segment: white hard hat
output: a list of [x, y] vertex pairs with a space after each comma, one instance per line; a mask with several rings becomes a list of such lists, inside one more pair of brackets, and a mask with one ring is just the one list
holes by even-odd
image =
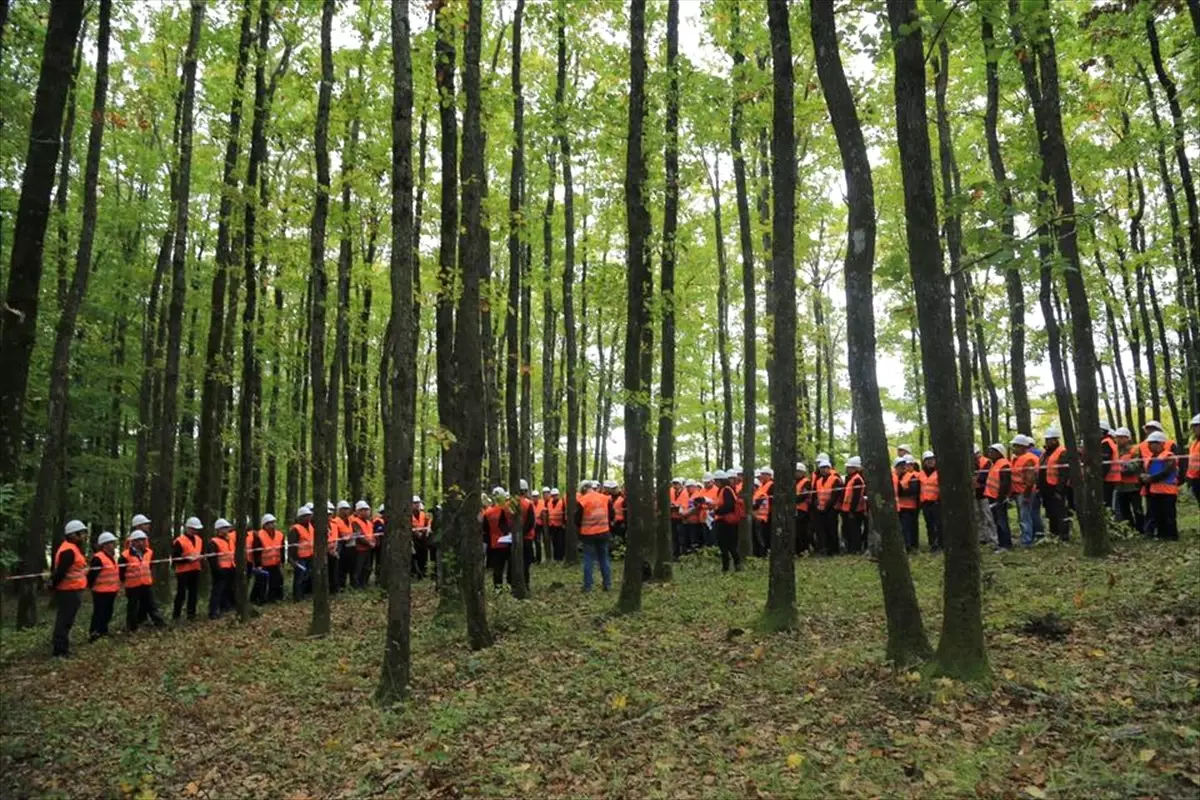
[[922, 461], [927, 460], [925, 459], [935, 458], [935, 453], [931, 450], [926, 450], [922, 455]]
[[1146, 423], [1144, 427], [1146, 428], [1159, 430], [1162, 431], [1163, 427], [1161, 423], [1155, 420], [1151, 420]]
[[910, 452], [904, 456], [906, 462], [909, 463], [914, 464], [918, 463], [916, 458]]
[[356, 502], [354, 509], [356, 511], [367, 510], [369, 511], [371, 507], [365, 500], [360, 500]]
[[1044, 434], [1044, 438], [1049, 439], [1056, 439], [1061, 438], [1061, 431], [1056, 427], [1051, 427], [1047, 428]]
[[185, 528], [195, 530], [200, 530], [204, 528], [199, 518], [193, 516], [188, 518], [185, 523]]
[[1200, 425], [1200, 414], [1196, 414], [1191, 420], [1190, 425]]
[[807, 472], [808, 470], [806, 464], [803, 462], [797, 462], [795, 469], [798, 472]]
[[337, 511], [345, 510], [349, 510], [353, 507], [345, 500], [341, 500], [337, 505]]
[[718, 470], [712, 473], [712, 480], [726, 480], [730, 477], [728, 473], [723, 470]]
[[817, 468], [826, 467], [831, 467], [832, 465], [830, 459], [826, 456], [818, 456], [816, 463]]
[[214, 530], [219, 531], [219, 530], [233, 528], [230, 522], [223, 518], [218, 518], [214, 524]]
[[684, 479], [680, 477], [673, 477], [670, 482], [674, 484], [679, 483], [684, 483]]
[[519, 491], [528, 491], [529, 485], [526, 479], [520, 479], [518, 485]]
[[312, 515], [312, 510], [306, 505], [299, 507], [296, 513], [296, 518]]
[[558, 488], [552, 488], [550, 491], [551, 496], [559, 496], [560, 493]]
[[131, 527], [137, 527], [141, 525], [150, 524], [151, 520], [144, 515], [139, 513], [134, 515], [131, 522]]
[[385, 512], [385, 508], [384, 504], [382, 504], [376, 509], [376, 513], [381, 515]]
[[1101, 430], [1107, 433], [1111, 432], [1112, 428], [1110, 424], [1106, 421], [1101, 421], [1100, 426]]
[[145, 532], [138, 530], [134, 530], [128, 538], [128, 541], [134, 541], [143, 540], [147, 539]]
[[773, 468], [769, 467], [765, 467], [760, 470], [760, 474], [764, 474], [768, 476], [773, 478], [774, 474]]
[[893, 467], [900, 466], [907, 464], [906, 457], [900, 456], [895, 459], [893, 463]]
[[831, 464], [832, 462], [831, 456], [825, 452], [819, 452], [817, 456], [817, 462], [823, 461], [822, 460]]
[[492, 489], [491, 493], [493, 497], [498, 497], [500, 498], [507, 497], [507, 492], [503, 487], [497, 486]]
[[897, 446], [897, 450], [903, 450], [907, 452], [911, 452], [913, 448], [910, 444], [901, 444]]
[[716, 479], [714, 477], [714, 473], [707, 472], [703, 474], [702, 479], [705, 483], [706, 482]]
[[265, 526], [270, 523], [274, 523], [277, 521], [275, 516], [271, 513], [267, 513], [262, 516], [261, 521], [261, 525]]
[[848, 468], [861, 468], [862, 464], [860, 456], [852, 456], [846, 460], [845, 465]]
[[64, 535], [69, 535], [79, 533], [87, 532], [87, 527], [81, 520], [72, 520], [66, 523], [64, 531]]
[[327, 501], [327, 509], [329, 512], [333, 512], [336, 510], [334, 505], [332, 501]]
[[418, 504], [422, 502], [421, 497], [418, 495], [413, 494], [411, 502], [413, 503], [417, 503]]
[[989, 449], [995, 450], [1002, 454], [1006, 452], [1003, 444], [997, 442], [990, 445]]
[[118, 541], [117, 537], [110, 532], [105, 532], [101, 533], [97, 540], [97, 546], [102, 546], [109, 543], [114, 543]]
[[1010, 441], [1010, 445], [1017, 446], [1027, 446], [1024, 435], [1017, 433]]
[[1147, 442], [1152, 442], [1164, 443], [1168, 442], [1168, 437], [1163, 431], [1152, 431], [1147, 437]]
[[540, 491], [541, 494], [548, 494], [550, 491], [550, 487], [546, 486], [543, 486]]
[[739, 467], [735, 468], [731, 468], [726, 470], [726, 472], [729, 477], [742, 476], [743, 472], [742, 468]]
[[[1122, 426], [1113, 431], [1113, 436], [1118, 436], [1131, 437], [1132, 434], [1128, 428]], [[1200, 424], [1200, 415], [1193, 422], [1193, 424]]]
[[618, 483], [614, 480], [608, 480], [603, 483], [604, 488], [609, 489], [615, 489], [619, 488]]

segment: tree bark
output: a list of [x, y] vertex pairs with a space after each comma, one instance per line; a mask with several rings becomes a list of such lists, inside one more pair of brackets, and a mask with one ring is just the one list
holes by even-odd
[[817, 68], [845, 171], [848, 207], [845, 271], [848, 365], [859, 436], [859, 447], [863, 457], [870, 504], [869, 518], [880, 546], [878, 563], [887, 621], [887, 659], [901, 669], [928, 659], [932, 653], [924, 628], [894, 505], [889, 452], [877, 378], [873, 274], [876, 232], [873, 180], [861, 126], [839, 54], [833, 5], [822, 0], [810, 0], [810, 23]]
[[[523, 224], [522, 197], [524, 180], [524, 103], [521, 80], [521, 61], [522, 31], [525, 0], [517, 0], [513, 21], [511, 76], [513, 111], [513, 135], [509, 195], [509, 280], [505, 330], [507, 364], [505, 390], [507, 436], [509, 448], [508, 479], [509, 489], [514, 498], [519, 497], [519, 484], [523, 467], [525, 431], [518, 416], [518, 374], [522, 372], [523, 361], [518, 329], [518, 314], [521, 304], [521, 281], [523, 270]], [[520, 600], [528, 597], [524, 572], [522, 519], [517, 512], [518, 524], [513, 526], [509, 556], [509, 574], [513, 596]], [[553, 183], [552, 177], [549, 204], [552, 208]], [[522, 403], [522, 416], [526, 406]]]
[[66, 117], [61, 134], [62, 140], [58, 169], [58, 181], [54, 199], [57, 222], [57, 239], [58, 251], [56, 257], [57, 264], [56, 299], [60, 313], [66, 302], [68, 286], [69, 235], [67, 221], [69, 185], [73, 151], [74, 132], [77, 116], [78, 80], [83, 58], [83, 51], [87, 36], [88, 21], [84, 18], [77, 40], [66, 100]]
[[938, 454], [942, 517], [962, 522], [943, 531], [946, 549], [944, 576], [943, 628], [936, 655], [938, 671], [960, 679], [982, 679], [989, 671], [982, 627], [979, 550], [974, 515], [974, 480], [969, 458], [972, 450], [954, 369], [953, 335], [949, 318], [948, 287], [938, 235], [926, 110], [923, 42], [915, 0], [888, 0], [887, 9], [894, 47], [897, 129], [905, 203], [906, 235], [920, 330], [925, 396], [930, 399], [929, 420], [933, 448]]
[[566, 0], [559, 0], [556, 6], [557, 50], [556, 103], [558, 139], [562, 160], [564, 192], [564, 257], [562, 289], [566, 371], [567, 424], [567, 462], [565, 496], [566, 523], [564, 558], [565, 565], [572, 566], [578, 563], [578, 530], [575, 522], [576, 488], [580, 479], [579, 470], [579, 388], [580, 382], [577, 373], [577, 349], [573, 294], [574, 288], [574, 245], [575, 227], [571, 153], [565, 101], [566, 69]]

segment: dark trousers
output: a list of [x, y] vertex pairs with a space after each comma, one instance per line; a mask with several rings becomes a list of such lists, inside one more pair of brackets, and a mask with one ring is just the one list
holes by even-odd
[[812, 537], [810, 521], [808, 512], [796, 512], [796, 555], [799, 555], [812, 549]]
[[52, 654], [56, 656], [69, 656], [69, 644], [70, 632], [81, 604], [83, 591], [79, 590], [56, 592], [56, 611], [52, 639]]
[[1012, 538], [1008, 515], [1008, 509], [1009, 501], [1006, 499], [996, 501], [992, 504], [991, 509], [993, 518], [997, 532], [997, 543], [998, 547], [1006, 550], [1012, 549]]
[[919, 542], [918, 537], [919, 533], [918, 518], [918, 513], [917, 509], [901, 509], [899, 512], [899, 521], [906, 549], [910, 552], [916, 552], [919, 548]]
[[731, 566], [738, 570], [742, 568], [741, 556], [738, 551], [737, 534], [737, 525], [732, 523], [718, 522], [714, 525], [717, 544], [721, 553], [723, 571], [728, 572]]
[[423, 536], [413, 536], [413, 553], [411, 574], [414, 578], [419, 580], [425, 578], [429, 561], [429, 547], [428, 538]]
[[109, 634], [109, 625], [113, 614], [117, 592], [107, 592], [103, 593], [93, 592], [93, 609], [89, 632], [89, 641], [93, 641]]
[[560, 526], [552, 526], [549, 528], [550, 542], [554, 560], [560, 562], [564, 560], [565, 542], [565, 535], [564, 528]]
[[531, 583], [531, 568], [535, 560], [534, 549], [536, 538], [533, 540], [526, 539], [522, 548], [523, 561], [524, 567], [524, 574], [526, 590], [530, 589]]
[[1179, 536], [1177, 524], [1177, 495], [1150, 493], [1147, 497], [1147, 506], [1149, 514], [1155, 521], [1155, 534], [1156, 538], [1167, 540], [1178, 540]]
[[283, 579], [282, 564], [266, 567], [267, 576], [266, 580], [267, 584], [266, 602], [270, 603], [282, 601], [284, 596], [283, 585]]
[[353, 546], [348, 546], [341, 549], [340, 559], [341, 567], [338, 578], [338, 585], [339, 591], [353, 585], [353, 578], [356, 573], [357, 566], [358, 554]]
[[1142, 500], [1139, 492], [1135, 491], [1116, 492], [1115, 505], [1115, 511], [1118, 521], [1128, 523], [1133, 526], [1136, 531], [1140, 533], [1145, 529], [1145, 516], [1143, 512]]
[[208, 607], [208, 615], [210, 619], [215, 619], [226, 610], [225, 603], [227, 588], [234, 580], [235, 568], [222, 569], [216, 568], [211, 571], [211, 583]]
[[940, 521], [940, 502], [922, 503], [921, 508], [925, 523], [927, 538], [931, 552], [938, 552], [942, 547], [942, 541]]
[[355, 562], [355, 571], [352, 578], [352, 584], [354, 588], [361, 589], [367, 588], [371, 571], [374, 549], [356, 551]]
[[196, 614], [200, 570], [176, 573], [176, 589], [173, 607], [173, 620], [179, 620], [186, 598], [187, 615], [189, 620], [194, 619]]
[[308, 558], [299, 558], [293, 566], [293, 582], [292, 593], [293, 601], [298, 602], [311, 593], [312, 589], [311, 579], [312, 561], [312, 557]]
[[625, 521], [615, 521], [612, 525], [612, 533], [614, 541], [618, 541], [624, 543], [626, 539], [627, 526]]
[[715, 521], [712, 527], [702, 524], [698, 526], [698, 530], [702, 546], [707, 547], [719, 546]]
[[1066, 507], [1062, 494], [1052, 487], [1047, 487], [1042, 490], [1042, 497], [1043, 505], [1046, 511], [1050, 533], [1057, 536], [1061, 541], [1069, 541], [1069, 526]]
[[1114, 509], [1114, 497], [1116, 488], [1121, 484], [1118, 482], [1114, 483], [1114, 482], [1105, 481], [1103, 485], [1103, 494], [1104, 504], [1107, 509]]
[[864, 514], [853, 512], [842, 512], [842, 535], [847, 553], [855, 554], [863, 552], [865, 548], [865, 539], [864, 534], [866, 518]]
[[342, 560], [335, 554], [330, 554], [327, 560], [327, 580], [330, 594], [337, 593], [340, 589], [342, 577]]
[[815, 545], [818, 551], [823, 551], [826, 555], [835, 556], [841, 551], [838, 538], [838, 516], [839, 512], [833, 509], [814, 511], [812, 515], [812, 527]]
[[126, 625], [128, 632], [134, 632], [144, 622], [148, 619], [157, 627], [164, 627], [166, 623], [159, 612], [152, 586], [143, 586], [126, 589], [127, 604]]
[[545, 528], [539, 524], [534, 528], [534, 537], [531, 543], [531, 548], [532, 553], [531, 557], [533, 561], [540, 564], [542, 561], [542, 554], [543, 548], [542, 544], [545, 532]]
[[757, 519], [752, 520], [753, 532], [753, 543], [752, 552], [755, 557], [765, 557], [769, 554], [770, 531], [769, 521], [764, 521]]
[[[489, 547], [487, 555], [488, 564], [492, 571], [493, 583], [494, 587], [501, 587], [505, 579], [508, 566], [509, 552], [510, 548], [507, 546], [500, 546], [495, 548]], [[511, 584], [511, 575], [507, 575], [508, 579]]]

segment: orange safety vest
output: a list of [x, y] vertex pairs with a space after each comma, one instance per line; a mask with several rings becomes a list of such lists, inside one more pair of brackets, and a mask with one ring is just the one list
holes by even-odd
[[1200, 479], [1200, 439], [1194, 439], [1189, 446], [1189, 456], [1186, 477], [1191, 480]]
[[200, 571], [202, 562], [198, 559], [202, 556], [203, 540], [199, 537], [193, 537], [186, 534], [181, 534], [173, 542], [181, 547], [181, 556], [179, 560], [172, 560], [177, 574], [183, 574]]
[[914, 472], [906, 472], [903, 476], [899, 476], [893, 471], [893, 479], [894, 491], [896, 495], [896, 504], [898, 510], [917, 510], [920, 498], [910, 495], [901, 495], [901, 489], [908, 491], [913, 480], [919, 480]]
[[337, 516], [330, 517], [330, 519], [327, 537], [328, 550], [330, 554], [336, 554], [338, 547], [342, 540], [349, 538], [351, 534], [349, 522]]
[[1179, 491], [1179, 485], [1178, 464], [1174, 454], [1165, 449], [1158, 456], [1154, 456], [1151, 460], [1156, 461], [1169, 462], [1175, 462], [1176, 471], [1170, 478], [1148, 484], [1148, 493], [1152, 495], [1168, 495], [1177, 496]]
[[828, 476], [823, 478], [819, 476], [815, 478], [817, 505], [817, 511], [825, 511], [830, 509], [832, 500], [833, 491], [839, 478], [838, 473], [831, 471]]
[[685, 524], [701, 524], [704, 519], [704, 506], [698, 501], [706, 496], [702, 488], [695, 488], [688, 491], [688, 509], [684, 516], [684, 520]]
[[797, 513], [806, 513], [809, 511], [811, 499], [811, 489], [812, 481], [811, 477], [807, 476], [796, 482], [796, 509]]
[[725, 493], [728, 492], [732, 495], [733, 503], [733, 510], [727, 513], [717, 514], [716, 518], [720, 523], [736, 525], [740, 523], [742, 516], [739, 512], [738, 503], [738, 495], [732, 486], [720, 487], [716, 508], [725, 505]]
[[1119, 456], [1119, 449], [1114, 439], [1110, 436], [1106, 436], [1101, 440], [1102, 452], [1106, 461], [1104, 483], [1118, 483], [1122, 482], [1121, 468], [1121, 460]]
[[297, 558], [303, 559], [312, 557], [314, 553], [314, 548], [313, 546], [315, 533], [311, 523], [302, 524], [296, 523], [292, 525], [292, 530], [296, 535], [297, 539], [296, 552]]
[[60, 583], [54, 588], [58, 591], [75, 591], [87, 588], [87, 578], [88, 566], [87, 561], [79, 547], [71, 542], [64, 540], [60, 545], [56, 553], [54, 562], [56, 569], [64, 553], [69, 551], [74, 554], [74, 560]]
[[923, 471], [917, 473], [921, 485], [920, 492], [920, 501], [921, 505], [939, 502], [940, 496], [939, 474], [936, 469], [931, 473], [927, 473]]
[[116, 561], [103, 551], [99, 551], [94, 555], [100, 560], [100, 568], [97, 573], [92, 589], [95, 594], [116, 594], [120, 588], [119, 568]]
[[773, 488], [773, 480], [768, 480], [754, 490], [752, 498], [753, 502], [753, 515], [756, 520], [764, 523], [768, 522], [770, 514], [770, 493]]
[[992, 500], [998, 500], [1000, 490], [1001, 474], [1005, 468], [1011, 470], [1011, 464], [1007, 458], [1002, 457], [993, 462], [989, 470], [985, 490], [985, 497]]
[[1065, 448], [1061, 446], [1052, 451], [1044, 454], [1042, 464], [1046, 472], [1046, 483], [1050, 486], [1057, 486], [1062, 480], [1061, 474], [1062, 467], [1060, 464], [1062, 457], [1065, 452]]
[[523, 534], [524, 541], [533, 541], [536, 536], [537, 517], [535, 509], [535, 505], [532, 500], [525, 496], [521, 496], [519, 504], [520, 518], [518, 529], [524, 532], [525, 520], [532, 509], [534, 512], [535, 526]]
[[542, 527], [548, 524], [546, 520], [546, 503], [539, 497], [534, 503], [535, 527]]
[[681, 487], [678, 490], [673, 487], [669, 488], [669, 500], [671, 507], [671, 519], [676, 520], [682, 520], [687, 506], [688, 498], [688, 494], [686, 488]]
[[216, 551], [216, 565], [218, 569], [232, 569], [235, 565], [235, 556], [234, 545], [226, 538], [215, 536], [211, 540]]
[[[853, 511], [857, 511], [857, 513], [864, 513], [867, 509], [867, 499], [865, 487], [865, 479], [862, 473], [854, 473], [847, 478], [844, 488], [840, 506], [840, 510], [846, 513]], [[863, 487], [857, 509], [852, 509], [853, 491], [858, 485]]]
[[624, 523], [626, 519], [626, 499], [624, 495], [617, 495], [613, 500], [614, 518], [614, 522], [619, 523]]
[[126, 562], [125, 569], [125, 579], [124, 584], [126, 589], [153, 585], [153, 580], [151, 569], [151, 564], [153, 553], [148, 547], [140, 556], [135, 555], [131, 547], [122, 552]]
[[582, 513], [580, 536], [594, 536], [605, 535], [610, 532], [609, 521], [609, 497], [603, 494], [592, 492], [578, 498]]
[[356, 544], [356, 551], [360, 553], [369, 551], [375, 548], [376, 544], [376, 540], [372, 524], [369, 521], [355, 515], [350, 518], [350, 525], [352, 529], [358, 529], [354, 533]]
[[712, 487], [703, 488], [700, 493], [707, 501], [702, 509], [701, 517], [699, 521], [703, 522], [711, 517], [713, 511], [717, 506], [721, 488], [714, 483]]
[[281, 563], [284, 540], [283, 534], [279, 530], [269, 531], [265, 529], [257, 531], [260, 549], [259, 555], [261, 567], [272, 567], [277, 566]]
[[565, 524], [565, 501], [561, 498], [555, 498], [551, 497], [547, 503], [547, 511], [548, 525], [553, 528], [562, 528]]
[[[1039, 465], [1038, 456], [1028, 451], [1019, 455], [1011, 463], [1012, 477], [1012, 494], [1017, 495], [1022, 495], [1030, 488], [1036, 485], [1036, 473]], [[1026, 472], [1032, 468], [1034, 476], [1032, 480], [1026, 480]]]
[[502, 505], [497, 504], [487, 508], [482, 514], [488, 525], [489, 547], [495, 549], [502, 547], [508, 547], [508, 544], [500, 544], [499, 539], [508, 533], [504, 530], [503, 519], [505, 515], [505, 510]]
[[430, 519], [428, 514], [423, 511], [419, 511], [411, 515], [411, 525], [414, 535], [420, 537], [429, 537]]
[[1139, 484], [1139, 469], [1135, 467], [1131, 469], [1128, 467], [1140, 461], [1140, 453], [1138, 445], [1131, 445], [1126, 452], [1121, 456], [1122, 468], [1122, 482], [1125, 484]]

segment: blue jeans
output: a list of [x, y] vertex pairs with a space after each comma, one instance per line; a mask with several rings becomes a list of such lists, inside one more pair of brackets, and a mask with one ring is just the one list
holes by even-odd
[[1008, 499], [995, 502], [992, 507], [992, 512], [997, 531], [998, 548], [1011, 551], [1012, 543], [1010, 526], [1008, 516]]
[[1018, 512], [1022, 546], [1028, 547], [1033, 545], [1035, 533], [1044, 535], [1044, 527], [1040, 512], [1040, 507], [1037, 495], [1022, 495], [1018, 497]]
[[593, 584], [593, 566], [598, 562], [604, 589], [609, 590], [612, 584], [609, 553], [610, 535], [604, 535], [580, 537], [583, 549], [583, 567], [584, 571], [583, 584], [583, 592], [590, 592]]

